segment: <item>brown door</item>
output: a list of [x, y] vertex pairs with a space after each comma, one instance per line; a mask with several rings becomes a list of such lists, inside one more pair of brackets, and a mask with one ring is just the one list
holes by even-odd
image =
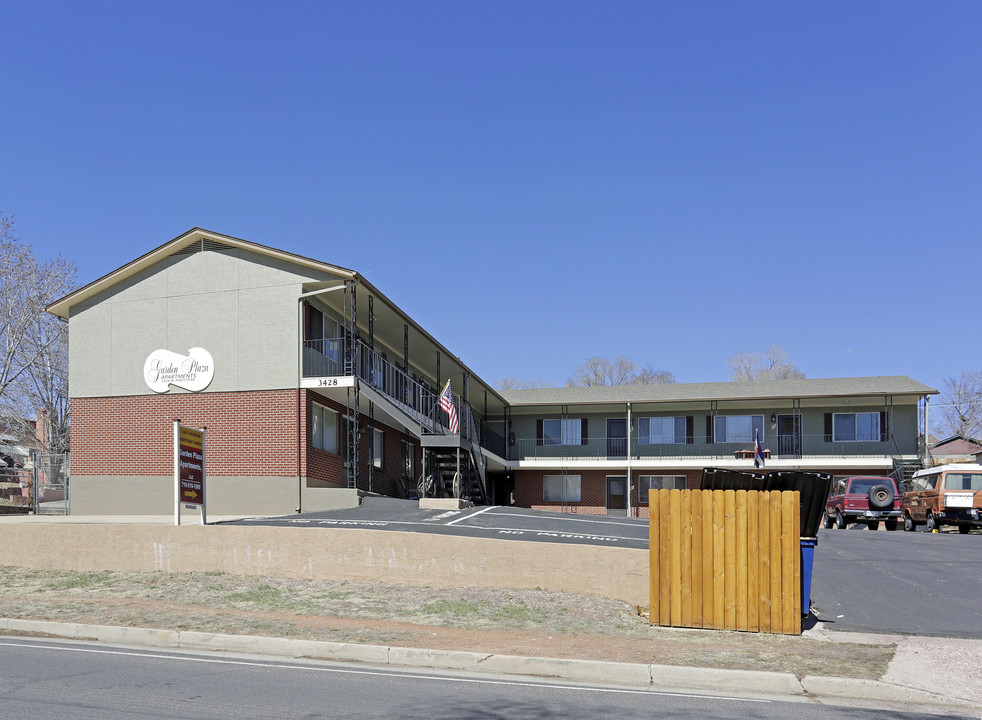
[[606, 478], [607, 484], [607, 515], [623, 516], [627, 516], [627, 487], [626, 476], [609, 476]]

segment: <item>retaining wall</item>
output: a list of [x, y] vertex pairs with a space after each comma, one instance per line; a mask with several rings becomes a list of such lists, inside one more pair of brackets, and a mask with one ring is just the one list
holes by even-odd
[[111, 525], [0, 523], [0, 547], [5, 548], [0, 564], [34, 568], [79, 571], [103, 570], [186, 572], [216, 571], [239, 575], [376, 582], [435, 587], [485, 587], [545, 590], [611, 598], [646, 607], [648, 603], [648, 554], [647, 550], [352, 529], [213, 526]]

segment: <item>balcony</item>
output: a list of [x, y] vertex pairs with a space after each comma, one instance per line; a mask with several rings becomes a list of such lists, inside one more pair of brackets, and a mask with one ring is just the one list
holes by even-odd
[[[836, 458], [890, 458], [901, 454], [892, 435], [885, 440], [849, 441], [827, 441], [824, 434], [807, 435], [777, 435], [765, 437], [761, 444], [767, 459]], [[588, 437], [578, 445], [550, 444], [548, 439], [518, 438], [509, 450], [509, 460], [536, 460], [541, 459], [574, 460], [627, 460], [627, 440], [623, 438]], [[702, 438], [696, 437], [691, 444], [670, 441], [640, 444], [632, 437], [630, 457], [634, 460], [670, 460], [703, 459], [717, 461], [753, 458], [754, 441], [708, 443]]]
[[[354, 343], [352, 353], [346, 352], [347, 344], [344, 338], [304, 340], [302, 350], [302, 374], [304, 378], [355, 376], [382, 395], [404, 414], [420, 425], [422, 432], [432, 434], [449, 434], [448, 416], [438, 405], [439, 391], [414, 378], [360, 340]], [[506, 445], [504, 438], [488, 428], [486, 423], [460, 395], [454, 395], [454, 403], [458, 413], [460, 436], [476, 443], [503, 458]]]

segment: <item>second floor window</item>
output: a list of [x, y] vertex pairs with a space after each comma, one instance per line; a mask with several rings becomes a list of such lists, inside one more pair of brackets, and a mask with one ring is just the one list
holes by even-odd
[[846, 442], [875, 441], [881, 441], [880, 412], [869, 412], [867, 413], [834, 413], [833, 418], [833, 440]]
[[714, 420], [714, 442], [721, 443], [746, 443], [753, 442], [755, 437], [755, 430], [760, 440], [764, 442], [764, 420], [763, 415], [729, 415], [727, 416], [716, 416]]
[[587, 443], [587, 420], [582, 418], [572, 419], [546, 419], [537, 421], [537, 445], [579, 445]]
[[638, 444], [663, 444], [686, 443], [688, 434], [687, 429], [687, 419], [684, 415], [675, 417], [643, 417], [638, 419]]

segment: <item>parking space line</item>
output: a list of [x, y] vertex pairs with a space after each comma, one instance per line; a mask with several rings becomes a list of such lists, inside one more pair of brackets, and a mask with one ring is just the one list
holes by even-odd
[[[561, 520], [567, 522], [593, 523], [605, 525], [616, 525], [628, 527], [640, 527], [643, 523], [629, 523], [614, 521], [604, 521], [597, 519], [561, 517], [563, 518], [544, 518], [538, 515], [532, 516], [519, 513], [501, 512], [503, 513], [492, 513], [497, 515], [511, 517], [518, 517], [541, 520], [545, 519], [552, 520]], [[644, 518], [639, 518], [639, 520], [644, 520]]]
[[492, 509], [495, 506], [488, 506], [468, 515], [465, 515], [452, 521], [445, 523], [446, 526], [449, 526], [461, 521], [462, 520], [472, 518], [477, 516]]

